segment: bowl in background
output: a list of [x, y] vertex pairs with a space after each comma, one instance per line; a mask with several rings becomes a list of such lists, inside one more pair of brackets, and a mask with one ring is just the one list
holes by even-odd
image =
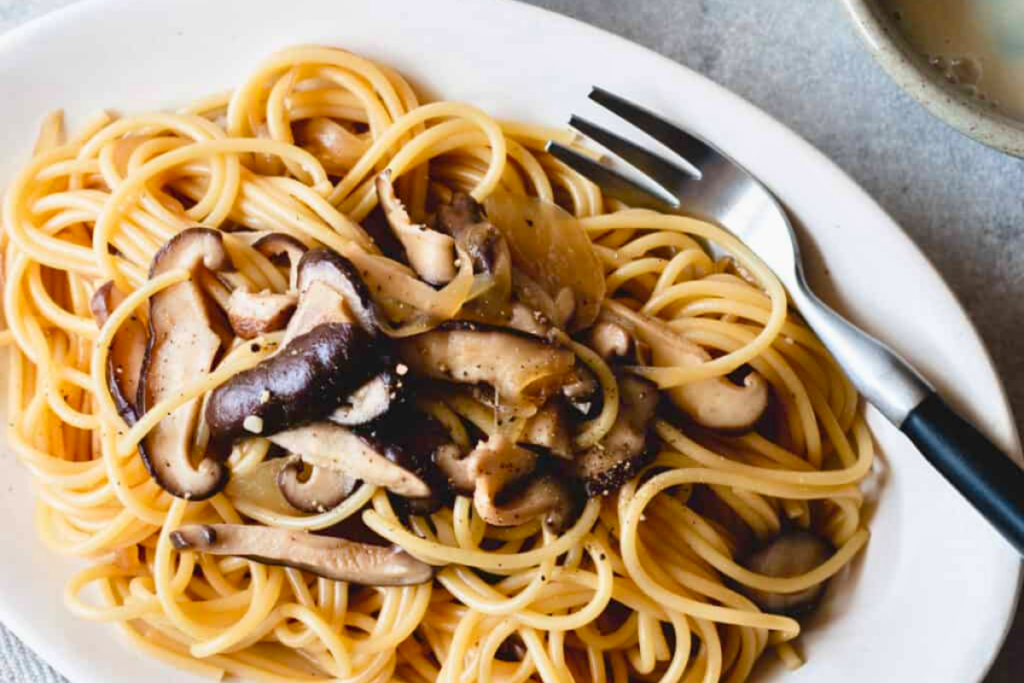
[[934, 115], [962, 133], [988, 146], [1018, 157], [1024, 157], [1024, 122], [1010, 117], [993, 108], [990, 103], [981, 101], [945, 79], [941, 72], [929, 64], [927, 57], [912, 46], [897, 24], [896, 18], [877, 0], [843, 0], [844, 5], [873, 56], [893, 80]]

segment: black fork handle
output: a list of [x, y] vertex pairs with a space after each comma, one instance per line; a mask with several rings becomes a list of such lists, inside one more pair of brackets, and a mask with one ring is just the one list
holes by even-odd
[[949, 407], [938, 394], [932, 391], [907, 417], [900, 427], [924, 456], [1020, 553], [1024, 556], [1024, 471], [972, 425]]

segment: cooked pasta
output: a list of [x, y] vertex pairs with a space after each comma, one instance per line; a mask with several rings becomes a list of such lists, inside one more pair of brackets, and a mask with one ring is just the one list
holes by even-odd
[[[79, 618], [114, 623], [125, 639], [152, 657], [217, 680], [226, 674], [259, 681], [744, 681], [771, 648], [788, 668], [803, 662], [794, 644], [801, 628], [789, 607], [769, 609], [784, 597], [820, 592], [821, 585], [848, 566], [868, 540], [858, 484], [872, 471], [873, 443], [860, 409], [859, 396], [820, 342], [788, 306], [785, 292], [773, 274], [740, 242], [713, 224], [624, 207], [543, 151], [548, 139], [586, 149], [565, 130], [498, 120], [466, 102], [423, 102], [396, 70], [337, 48], [297, 46], [263, 61], [235, 91], [205, 98], [176, 112], [118, 116], [102, 113], [66, 137], [59, 112], [44, 119], [34, 155], [7, 187], [3, 207], [3, 310], [8, 348], [8, 440], [37, 485], [36, 527], [43, 543], [87, 563], [64, 590], [68, 609]], [[129, 418], [118, 396], [117, 339], [133, 324], [153, 335], [196, 322], [172, 317], [168, 330], [160, 332], [156, 303], [182, 292], [202, 292], [213, 310], [229, 307], [235, 291], [278, 295], [292, 306], [301, 274], [255, 247], [254, 237], [283, 233], [305, 249], [324, 248], [357, 268], [381, 314], [380, 334], [418, 355], [397, 366], [399, 375], [417, 369], [431, 349], [407, 346], [443, 333], [445, 320], [481, 319], [498, 281], [459, 240], [424, 227], [460, 195], [482, 205], [512, 243], [513, 259], [562, 247], [557, 225], [587, 238], [557, 268], [562, 279], [595, 276], [600, 295], [587, 326], [568, 324], [587, 304], [580, 296], [543, 346], [593, 380], [603, 403], [573, 420], [568, 468], [574, 454], [607, 448], [637, 386], [656, 386], [661, 402], [625, 480], [591, 490], [562, 526], [540, 515], [499, 526], [488, 522], [477, 496], [462, 491], [422, 514], [382, 486], [359, 479], [335, 505], [302, 512], [259, 482], [274, 481], [287, 465], [267, 417], [246, 424], [223, 455], [228, 484], [206, 496], [177, 495], [160, 479], [160, 464], [142, 457], [154, 432], [191, 406], [205, 406], [185, 450], [214, 452], [218, 424], [211, 424], [215, 390], [278, 358], [291, 341], [287, 330], [265, 328], [254, 335], [228, 334], [207, 367], [175, 381]], [[303, 539], [353, 522], [431, 568], [432, 579], [410, 585], [362, 585], [248, 554], [213, 554], [188, 548], [176, 533], [190, 525], [284, 529]], [[438, 382], [413, 395], [416, 413], [442, 426], [457, 451], [506, 436], [525, 439], [526, 413], [475, 387]], [[456, 257], [441, 282], [426, 282], [408, 247], [408, 261], [382, 243], [372, 226], [389, 177], [410, 221]], [[174, 237], [197, 226], [211, 229], [231, 266], [216, 278], [174, 262], [161, 271], [158, 257]], [[782, 537], [816, 537], [829, 548], [820, 560], [794, 574], [770, 571], [749, 560]], [[502, 222], [522, 212], [557, 229], [517, 244]], [[604, 323], [611, 332], [632, 334], [632, 350], [611, 354], [603, 351], [587, 330]], [[763, 405], [735, 425], [719, 419], [758, 388]], [[122, 295], [99, 320], [91, 303], [107, 282]], [[707, 240], [722, 246], [732, 257], [716, 261], [705, 248]]]

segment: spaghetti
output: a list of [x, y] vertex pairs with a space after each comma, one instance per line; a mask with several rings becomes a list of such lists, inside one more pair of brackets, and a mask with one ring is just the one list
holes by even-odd
[[[178, 112], [95, 118], [68, 139], [59, 113], [45, 118], [33, 157], [8, 187], [3, 203], [3, 305], [8, 329], [0, 340], [9, 347], [8, 440], [38, 485], [37, 530], [50, 549], [90, 562], [64, 589], [68, 608], [80, 618], [115, 623], [127, 640], [152, 656], [211, 679], [231, 675], [262, 681], [546, 681], [744, 682], [767, 648], [795, 668], [798, 620], [759, 609], [755, 593], [792, 594], [819, 586], [844, 568], [868, 541], [858, 485], [872, 470], [873, 446], [855, 391], [820, 342], [787, 307], [785, 291], [771, 273], [743, 244], [707, 222], [618, 206], [588, 181], [543, 152], [548, 139], [577, 144], [569, 132], [497, 120], [469, 104], [420, 101], [398, 72], [343, 50], [298, 46], [272, 55], [234, 92], [208, 97]], [[253, 344], [236, 337], [211, 371], [191, 378], [128, 425], [111, 395], [108, 361], [116, 334], [156, 296], [191, 280], [192, 273], [176, 268], [149, 279], [149, 263], [168, 240], [195, 224], [220, 231], [234, 267], [233, 282], [250, 291], [289, 292], [289, 275], [244, 239], [245, 231], [285, 233], [307, 246], [324, 246], [354, 261], [389, 314], [388, 336], [409, 339], [462, 312], [490, 286], [462, 251], [449, 283], [432, 287], [386, 255], [362, 227], [379, 202], [374, 180], [388, 170], [413, 222], [421, 222], [460, 191], [481, 202], [500, 195], [563, 207], [586, 235], [604, 271], [605, 308], [618, 306], [705, 351], [705, 362], [683, 365], [642, 358], [615, 368], [576, 335], [555, 332], [604, 390], [604, 408], [577, 427], [574, 449], [598, 446], [616, 423], [623, 373], [653, 381], [664, 393], [749, 370], [770, 386], [771, 408], [753, 431], [724, 431], [699, 427], [676, 412], [659, 413], [652, 430], [658, 452], [616, 491], [589, 499], [564, 531], [534, 519], [507, 528], [488, 524], [464, 494], [429, 515], [405, 515], [383, 489], [363, 482], [336, 507], [310, 514], [252, 497], [234, 483], [204, 502], [175, 498], [154, 481], [139, 455], [139, 445], [166, 416], [272, 356], [282, 338], [270, 332]], [[301, 532], [327, 529], [352, 518], [437, 570], [434, 581], [405, 587], [359, 586], [294, 568], [176, 549], [171, 534], [185, 523], [259, 524]], [[826, 561], [793, 576], [758, 574], [742, 561], [750, 551], [793, 529], [810, 531], [836, 548]], [[439, 392], [416, 400], [465, 449], [499, 429], [491, 407], [467, 394]], [[226, 461], [233, 482], [245, 482], [274, 461], [270, 441], [255, 436], [236, 443]], [[324, 119], [337, 126], [348, 153], [330, 155], [300, 132]], [[126, 296], [101, 326], [90, 313], [90, 298], [108, 280]], [[701, 246], [703, 239], [722, 245], [734, 258], [714, 261]], [[82, 597], [91, 585], [99, 602]]]

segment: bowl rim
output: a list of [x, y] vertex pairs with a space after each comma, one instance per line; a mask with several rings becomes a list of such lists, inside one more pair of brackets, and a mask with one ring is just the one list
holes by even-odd
[[858, 32], [876, 61], [895, 82], [933, 115], [963, 134], [990, 147], [1018, 157], [1024, 157], [1024, 122], [994, 111], [971, 97], [946, 84], [894, 26], [892, 20], [875, 0], [841, 0]]

